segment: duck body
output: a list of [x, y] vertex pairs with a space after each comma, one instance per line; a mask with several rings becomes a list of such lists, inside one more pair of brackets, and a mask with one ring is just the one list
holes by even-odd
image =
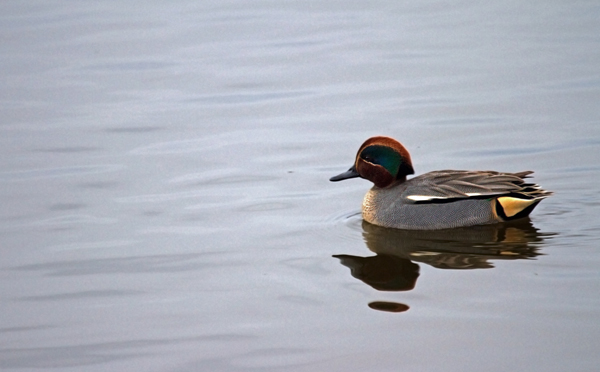
[[491, 171], [474, 171], [452, 170], [433, 171], [407, 180], [406, 176], [414, 173], [409, 153], [400, 143], [390, 137], [373, 137], [364, 142], [358, 152], [354, 165], [348, 171], [329, 179], [334, 182], [350, 178], [359, 177], [372, 181], [374, 185], [363, 198], [362, 214], [365, 221], [384, 227], [413, 230], [434, 230], [495, 223], [527, 217], [539, 202], [553, 193], [525, 180], [532, 172], [507, 173]]

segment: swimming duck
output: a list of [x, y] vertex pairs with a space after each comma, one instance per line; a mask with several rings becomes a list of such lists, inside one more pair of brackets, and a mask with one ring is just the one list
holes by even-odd
[[347, 171], [331, 178], [333, 182], [359, 177], [372, 181], [374, 185], [365, 195], [362, 206], [362, 216], [367, 222], [384, 227], [414, 230], [431, 230], [490, 224], [522, 218], [528, 216], [541, 200], [553, 194], [539, 186], [525, 181], [533, 172], [529, 171], [510, 173], [486, 171], [444, 170], [430, 172], [407, 180], [407, 175], [414, 174], [410, 154], [402, 144], [390, 137], [379, 136], [370, 138], [364, 142], [358, 151], [354, 165]]

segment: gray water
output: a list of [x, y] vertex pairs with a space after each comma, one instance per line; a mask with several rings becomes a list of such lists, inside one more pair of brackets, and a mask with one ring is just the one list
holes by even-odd
[[[45, 1], [5, 1], [0, 4], [0, 113], [0, 368], [4, 371], [442, 371], [597, 371], [600, 366], [600, 219], [600, 6], [595, 1], [454, 1], [285, 2], [253, 1], [85, 2]], [[428, 234], [389, 230], [361, 223], [360, 202], [370, 183], [360, 179], [330, 184], [328, 178], [349, 168], [362, 141], [377, 134], [393, 135], [410, 150], [417, 174], [439, 169], [535, 170], [535, 181], [556, 194], [541, 203], [527, 221]]]

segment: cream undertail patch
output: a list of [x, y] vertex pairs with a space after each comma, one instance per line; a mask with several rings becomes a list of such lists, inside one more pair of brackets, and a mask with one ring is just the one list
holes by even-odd
[[510, 218], [516, 215], [531, 205], [540, 201], [536, 199], [523, 199], [506, 196], [507, 197], [499, 197], [497, 200], [500, 205], [501, 205], [505, 215]]

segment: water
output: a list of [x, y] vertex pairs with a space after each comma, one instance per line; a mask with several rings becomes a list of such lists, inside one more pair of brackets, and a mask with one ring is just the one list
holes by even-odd
[[[143, 2], [8, 1], [0, 5], [1, 54], [0, 141], [0, 308], [1, 370], [120, 371], [346, 371], [379, 370], [465, 371], [492, 370], [596, 371], [599, 365], [600, 309], [599, 197], [600, 111], [600, 8], [593, 2], [417, 2]], [[512, 171], [535, 170], [535, 181], [555, 192], [523, 223], [423, 234], [384, 230], [362, 223], [358, 211], [368, 183], [359, 179], [333, 184], [327, 179], [350, 167], [359, 144], [376, 133], [397, 137], [410, 150], [417, 173], [448, 168]]]

